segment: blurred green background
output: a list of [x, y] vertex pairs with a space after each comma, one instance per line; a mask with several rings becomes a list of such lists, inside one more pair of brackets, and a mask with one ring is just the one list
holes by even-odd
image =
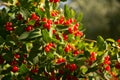
[[86, 30], [85, 31], [86, 37], [92, 39], [96, 39], [98, 35], [100, 35], [104, 37], [105, 38], [111, 38], [116, 39], [120, 38], [120, 0], [68, 0], [67, 3], [69, 6], [70, 7], [74, 8], [77, 12], [82, 12], [83, 14], [83, 19], [82, 23], [83, 23]]

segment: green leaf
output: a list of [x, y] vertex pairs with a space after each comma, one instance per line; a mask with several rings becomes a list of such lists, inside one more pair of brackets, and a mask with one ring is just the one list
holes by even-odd
[[33, 58], [33, 63], [36, 64], [39, 62], [39, 56], [37, 56]]
[[46, 30], [48, 29], [46, 29], [42, 30], [43, 41], [44, 40], [46, 42], [51, 42], [51, 37], [50, 39], [49, 32]]
[[120, 54], [118, 52], [117, 54], [117, 59], [120, 64]]
[[80, 22], [81, 22], [81, 21], [83, 17], [83, 13], [79, 13], [77, 16], [77, 21]]
[[33, 44], [29, 42], [30, 43], [26, 43], [26, 48], [27, 52], [30, 52], [33, 47]]
[[28, 37], [30, 34], [30, 32], [23, 32], [18, 39], [21, 40], [28, 38]]
[[44, 12], [41, 10], [36, 8], [35, 11], [40, 17], [43, 17], [44, 16]]
[[0, 45], [4, 43], [5, 40], [0, 36]]
[[100, 36], [98, 36], [97, 39], [97, 45], [99, 50], [105, 50], [107, 45], [106, 41], [104, 41], [104, 39]]
[[65, 4], [64, 9], [64, 14], [67, 19], [70, 18], [71, 14], [70, 16], [70, 10], [67, 4], [66, 6]]
[[41, 30], [37, 29], [33, 30], [35, 31], [31, 31], [28, 37], [30, 39], [36, 38], [41, 36]]
[[35, 20], [31, 20], [26, 24], [30, 25], [34, 25], [35, 24]]
[[72, 19], [75, 15], [75, 12], [72, 8], [70, 10], [71, 16]]
[[25, 64], [23, 64], [20, 66], [19, 73], [22, 74], [23, 74], [29, 71]]
[[88, 70], [89, 69], [85, 66], [81, 66], [80, 69], [80, 70], [84, 75]]
[[106, 41], [113, 42], [115, 42], [115, 40], [111, 38], [107, 38], [109, 39], [106, 39]]

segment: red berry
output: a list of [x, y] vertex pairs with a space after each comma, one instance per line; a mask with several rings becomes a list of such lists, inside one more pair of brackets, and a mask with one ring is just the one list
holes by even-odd
[[110, 56], [108, 55], [104, 57], [104, 60], [110, 60]]
[[117, 69], [120, 69], [120, 63], [117, 62], [115, 65], [116, 70]]
[[90, 62], [91, 60], [92, 62], [96, 60], [96, 57], [95, 56], [91, 56], [90, 58]]
[[55, 34], [56, 32], [56, 30], [53, 30], [52, 33]]
[[15, 59], [9, 64], [12, 66], [14, 66], [18, 64], [16, 60]]
[[60, 2], [60, 0], [54, 0], [54, 3]]
[[65, 61], [65, 59], [63, 58], [59, 58], [56, 63], [59, 64], [66, 62]]
[[43, 23], [44, 22], [47, 22], [47, 18], [42, 18]]
[[12, 72], [18, 72], [19, 68], [17, 66], [13, 66], [12, 68]]
[[111, 64], [111, 61], [107, 60], [104, 60], [104, 64], [109, 64], [107, 65]]
[[105, 68], [106, 71], [110, 71], [110, 66], [108, 64]]
[[69, 52], [71, 49], [72, 48], [68, 45], [67, 45], [64, 50], [65, 52]]
[[53, 2], [53, 0], [49, 0], [49, 2]]
[[30, 20], [33, 20], [38, 21], [39, 19], [39, 17], [34, 13], [32, 13]]
[[52, 20], [47, 20], [48, 25], [49, 24], [52, 24]]
[[18, 54], [14, 54], [14, 57], [17, 59], [21, 58], [20, 57], [20, 55]]
[[68, 40], [68, 35], [64, 34], [63, 35], [64, 40]]
[[6, 30], [9, 31], [13, 31], [13, 27], [6, 27]]
[[64, 25], [70, 25], [71, 23], [68, 19], [65, 23], [64, 21]]
[[74, 56], [77, 56], [80, 52], [77, 50], [73, 52]]
[[25, 31], [29, 32], [29, 31], [33, 30], [33, 26], [30, 25], [26, 27], [25, 30]]
[[54, 24], [57, 24], [55, 25], [59, 24], [59, 21], [55, 21]]
[[47, 23], [46, 23], [42, 26], [45, 28], [49, 30], [50, 30], [51, 24]]
[[50, 51], [50, 47], [46, 46], [45, 48], [45, 52], [49, 52]]
[[5, 26], [6, 27], [12, 27], [12, 22], [7, 22]]
[[80, 31], [78, 31], [73, 35], [81, 37], [82, 35], [83, 37], [83, 33]]
[[76, 31], [78, 30], [78, 26], [75, 25], [73, 28], [75, 32]]
[[118, 39], [117, 42], [120, 43], [120, 39]]
[[23, 20], [23, 18], [21, 14], [18, 14], [17, 17], [18, 20]]
[[73, 32], [73, 28], [71, 27], [69, 27], [68, 30], [71, 35]]
[[77, 68], [76, 64], [72, 63], [74, 64], [70, 64], [70, 71], [75, 71]]

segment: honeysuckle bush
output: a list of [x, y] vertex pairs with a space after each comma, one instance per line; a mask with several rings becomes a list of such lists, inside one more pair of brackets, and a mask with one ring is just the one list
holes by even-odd
[[[120, 78], [120, 40], [119, 38], [116, 42], [115, 40], [110, 38], [106, 39], [104, 39], [100, 36], [98, 36], [96, 40], [92, 40], [88, 39], [85, 38], [84, 29], [81, 21], [82, 19], [82, 14], [76, 14], [74, 10], [66, 5], [65, 5], [63, 10], [59, 6], [60, 0], [40, 0], [42, 1], [36, 0], [3, 0], [3, 2], [6, 2], [10, 4], [7, 4], [6, 8], [2, 9], [0, 13], [0, 76], [1, 80], [119, 80]], [[61, 2], [63, 1], [67, 1], [65, 0], [61, 0]]]

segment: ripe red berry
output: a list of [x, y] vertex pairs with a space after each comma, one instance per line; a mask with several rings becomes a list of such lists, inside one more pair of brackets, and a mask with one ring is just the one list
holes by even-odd
[[73, 35], [81, 37], [82, 35], [83, 37], [83, 33], [80, 31], [78, 31]]
[[71, 35], [73, 32], [73, 28], [71, 27], [69, 27], [68, 30]]
[[42, 26], [45, 28], [49, 30], [50, 30], [51, 26], [51, 24], [47, 23], [46, 23]]
[[6, 31], [13, 31], [13, 27], [6, 27]]
[[76, 64], [72, 63], [74, 64], [70, 64], [70, 71], [75, 71], [77, 68]]
[[68, 35], [64, 34], [63, 35], [64, 40], [68, 40]]
[[60, 0], [54, 0], [54, 3], [60, 2]]
[[46, 46], [44, 50], [46, 51], [44, 52], [50, 52], [50, 47]]
[[15, 55], [14, 53], [14, 58], [19, 59], [20, 57], [20, 55], [16, 53]]
[[29, 31], [33, 30], [33, 26], [30, 25], [26, 27], [25, 30], [25, 31], [29, 32]]
[[67, 45], [64, 50], [65, 52], [69, 52], [71, 50], [71, 46], [69, 45]]
[[18, 63], [15, 59], [9, 64], [12, 66], [14, 66], [18, 64]]
[[80, 52], [77, 50], [76, 50], [73, 52], [74, 56], [77, 56]]
[[117, 42], [120, 43], [120, 39], [118, 39]]
[[115, 65], [116, 70], [117, 69], [120, 69], [120, 63], [117, 62]]
[[110, 71], [110, 65], [107, 65], [105, 68], [106, 71]]
[[43, 23], [44, 22], [47, 22], [47, 18], [42, 18]]
[[23, 20], [23, 18], [21, 14], [18, 14], [17, 17], [18, 20]]
[[77, 31], [78, 30], [78, 26], [74, 25], [73, 29], [75, 30], [73, 31]]
[[104, 60], [109, 60], [110, 58], [110, 56], [108, 55], [106, 56], [105, 56]]
[[38, 21], [39, 20], [39, 16], [38, 16], [34, 13], [32, 13], [30, 20], [33, 20]]
[[19, 68], [17, 66], [13, 66], [12, 68], [12, 72], [18, 72]]
[[55, 63], [60, 64], [65, 62], [65, 59], [64, 58], [60, 58], [56, 60], [58, 61]]
[[12, 27], [12, 22], [7, 22], [5, 26], [6, 27]]
[[49, 2], [53, 2], [53, 0], [49, 0]]

